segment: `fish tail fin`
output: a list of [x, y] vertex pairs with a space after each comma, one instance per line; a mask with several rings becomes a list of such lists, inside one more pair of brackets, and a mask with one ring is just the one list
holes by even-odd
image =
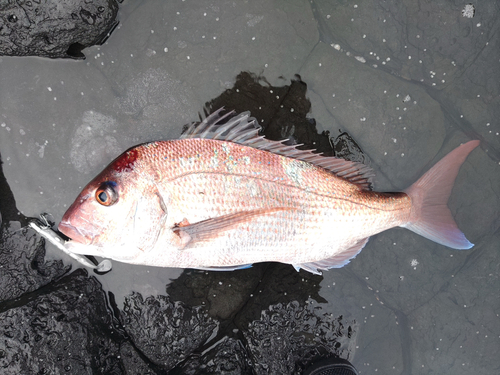
[[412, 203], [412, 208], [409, 222], [402, 226], [420, 235], [438, 243], [456, 249], [469, 249], [475, 245], [468, 241], [463, 233], [457, 226], [447, 205], [449, 197], [459, 170], [461, 166], [471, 151], [479, 145], [479, 140], [470, 141], [458, 147], [443, 158], [404, 192], [410, 196]]

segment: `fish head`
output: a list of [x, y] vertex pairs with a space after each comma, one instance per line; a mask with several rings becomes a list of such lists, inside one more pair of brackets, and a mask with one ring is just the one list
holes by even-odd
[[150, 249], [154, 246], [164, 223], [167, 215], [165, 206], [153, 178], [141, 168], [138, 153], [132, 149], [121, 155], [87, 185], [65, 213], [59, 225], [58, 229], [71, 239], [68, 249], [77, 253], [107, 257], [114, 259], [132, 262], [133, 258]]

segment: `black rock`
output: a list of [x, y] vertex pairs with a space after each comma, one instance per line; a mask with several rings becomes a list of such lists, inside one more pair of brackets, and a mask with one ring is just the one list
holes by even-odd
[[237, 375], [253, 374], [250, 360], [246, 349], [241, 341], [226, 336], [208, 351], [199, 356], [193, 356], [181, 367], [170, 372], [169, 375], [178, 375], [214, 374]]
[[101, 374], [125, 374], [120, 358], [120, 344], [123, 338], [113, 328], [111, 311], [107, 309], [105, 295], [100, 285], [95, 278], [89, 278], [85, 270], [79, 269], [59, 282], [25, 295], [16, 301], [9, 302], [9, 309], [0, 313], [0, 373], [5, 374], [84, 374], [88, 373]]
[[0, 226], [0, 298], [0, 302], [11, 300], [15, 299], [26, 293], [34, 291], [51, 282], [63, 276], [72, 266], [64, 266], [62, 260], [57, 260], [45, 261], [45, 241], [35, 234], [34, 231], [26, 228], [21, 229], [19, 222], [11, 222]]
[[356, 329], [357, 325], [355, 321], [344, 321], [342, 316], [335, 317], [321, 311], [321, 307], [314, 300], [310, 300], [305, 303], [291, 302], [285, 305], [278, 303], [261, 312], [261, 318], [250, 323], [243, 333], [245, 338], [246, 346], [253, 364], [253, 370], [255, 374], [297, 374], [302, 372], [305, 367], [315, 360], [332, 356], [348, 358], [350, 353], [351, 335]]
[[217, 323], [206, 314], [201, 306], [195, 307], [190, 307], [179, 301], [173, 301], [167, 296], [149, 297], [144, 300], [140, 294], [136, 293], [126, 298], [125, 305], [121, 315], [123, 327], [139, 351], [163, 371], [168, 371], [198, 348], [212, 336], [217, 327]]
[[36, 56], [54, 58], [63, 58], [84, 59], [83, 49], [90, 46], [103, 43], [118, 24], [116, 18], [118, 10], [118, 3], [114, 0], [21, 0], [17, 1], [5, 0], [0, 0], [0, 55], [13, 56]]

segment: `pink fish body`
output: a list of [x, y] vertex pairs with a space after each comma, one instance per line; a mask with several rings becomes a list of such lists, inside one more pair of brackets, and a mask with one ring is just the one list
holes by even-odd
[[247, 114], [238, 115], [221, 125], [228, 115], [222, 116], [218, 110], [197, 126], [192, 126], [182, 139], [147, 143], [131, 148], [116, 159], [86, 186], [65, 214], [58, 229], [73, 240], [68, 243], [69, 249], [76, 253], [100, 256], [128, 263], [154, 266], [230, 270], [245, 267], [255, 262], [274, 261], [288, 263], [315, 273], [334, 267], [342, 267], [361, 250], [371, 236], [393, 227], [402, 226], [439, 243], [454, 248], [465, 249], [473, 246], [457, 227], [446, 204], [460, 166], [479, 141], [470, 141], [451, 152], [406, 191], [399, 193], [381, 193], [370, 190], [371, 170], [362, 164], [318, 155], [260, 137], [257, 129]]

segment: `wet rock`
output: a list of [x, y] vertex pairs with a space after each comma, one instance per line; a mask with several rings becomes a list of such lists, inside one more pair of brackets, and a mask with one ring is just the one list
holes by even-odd
[[171, 375], [182, 374], [188, 375], [203, 374], [221, 374], [230, 375], [253, 374], [252, 369], [247, 352], [241, 341], [231, 338], [226, 337], [219, 342], [209, 351], [205, 353], [200, 357], [194, 357], [189, 359], [184, 366], [170, 372]]
[[315, 359], [333, 356], [341, 356], [347, 359], [352, 348], [349, 347], [351, 337], [355, 332], [356, 322], [343, 322], [343, 317], [333, 317], [329, 314], [321, 313], [321, 308], [312, 300], [304, 305], [294, 302], [285, 305], [281, 304], [272, 305], [266, 310], [262, 311], [261, 319], [251, 323], [244, 333], [253, 363], [254, 373], [259, 374], [292, 374], [299, 373]]
[[157, 366], [164, 371], [168, 371], [191, 354], [195, 350], [207, 341], [217, 327], [217, 323], [206, 314], [201, 307], [190, 307], [181, 302], [173, 301], [168, 296], [149, 297], [144, 300], [140, 294], [135, 293], [126, 299], [121, 317], [123, 327], [134, 343], [135, 347]]
[[39, 237], [31, 230], [21, 228], [18, 222], [6, 223], [0, 227], [0, 302], [17, 298], [26, 293], [31, 292], [39, 288], [64, 275], [70, 268], [70, 266], [66, 266], [59, 260], [45, 261], [45, 241]]
[[107, 374], [119, 374], [124, 373], [120, 360], [119, 342], [123, 339], [112, 327], [112, 315], [108, 309], [104, 292], [95, 278], [88, 278], [86, 271], [80, 269], [53, 285], [41, 289], [10, 304], [10, 308], [0, 314], [0, 373], [5, 374], [54, 374], [65, 373], [82, 374], [86, 373]]
[[321, 303], [327, 302], [319, 293], [320, 289], [320, 283], [323, 278], [321, 275], [315, 275], [309, 272], [302, 270], [298, 272], [290, 265], [278, 263], [271, 263], [266, 271], [265, 275], [261, 278], [258, 286], [250, 297], [245, 306], [245, 313], [237, 316], [235, 323], [238, 328], [243, 330], [247, 328], [252, 321], [260, 319], [262, 311], [267, 310], [270, 305], [279, 304], [285, 305], [297, 301], [302, 305], [311, 299]]
[[350, 135], [346, 132], [341, 132], [335, 139], [331, 138], [336, 157], [358, 162], [365, 163], [367, 160], [363, 152], [359, 146]]
[[158, 374], [158, 370], [156, 372], [152, 365], [143, 359], [140, 353], [135, 350], [132, 343], [127, 341], [128, 342], [123, 342], [120, 351], [120, 357], [122, 361], [124, 370], [124, 374], [136, 375], [139, 374], [143, 375], [152, 374]]
[[18, 1], [0, 0], [0, 55], [13, 56], [36, 56], [54, 58], [63, 58], [84, 59], [83, 49], [90, 46], [103, 43], [118, 24], [116, 20], [118, 5], [116, 0], [95, 0], [91, 1], [75, 0], [24, 0]]

